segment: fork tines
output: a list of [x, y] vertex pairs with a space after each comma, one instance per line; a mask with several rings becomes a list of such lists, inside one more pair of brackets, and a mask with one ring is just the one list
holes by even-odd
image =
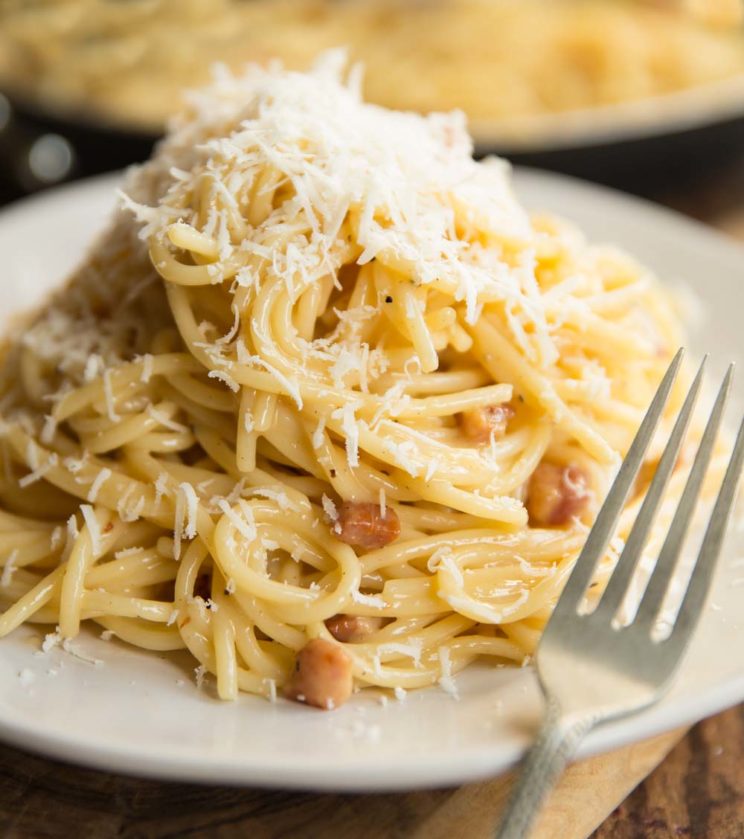
[[[546, 633], [575, 617], [598, 565], [607, 548], [662, 415], [682, 360], [683, 350], [679, 350], [668, 368], [597, 518], [546, 629]], [[719, 390], [704, 431], [677, 509], [633, 623], [635, 631], [651, 632], [678, 562], [709, 465], [731, 386], [733, 371], [733, 363], [728, 369]], [[702, 383], [706, 362], [704, 358], [687, 394], [634, 524], [603, 595], [592, 615], [604, 623], [611, 621], [625, 598], [676, 464]], [[674, 645], [686, 643], [708, 592], [734, 500], [744, 457], [744, 421], [738, 432], [732, 455], [719, 491], [700, 551], [669, 640]]]

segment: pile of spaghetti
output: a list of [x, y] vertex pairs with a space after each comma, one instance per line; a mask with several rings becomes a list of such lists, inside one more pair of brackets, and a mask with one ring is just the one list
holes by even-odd
[[[462, 115], [391, 112], [360, 101], [358, 72], [345, 73], [343, 55], [331, 52], [307, 74], [251, 67], [240, 77], [225, 75], [192, 96], [151, 161], [130, 175], [114, 222], [68, 285], [6, 346], [0, 396], [0, 637], [27, 621], [57, 626], [55, 638], [72, 639], [86, 621], [130, 644], [159, 651], [189, 648], [201, 673], [213, 673], [220, 697], [229, 699], [244, 691], [334, 708], [359, 686], [402, 691], [436, 683], [453, 693], [453, 674], [477, 659], [521, 663], [533, 650], [604, 493], [680, 338], [675, 312], [652, 275], [616, 250], [588, 245], [575, 229], [550, 217], [529, 217], [511, 193], [507, 167], [497, 159], [474, 162]], [[616, 540], [603, 562], [608, 569], [619, 547]], [[625, 532], [639, 501], [626, 509]]]

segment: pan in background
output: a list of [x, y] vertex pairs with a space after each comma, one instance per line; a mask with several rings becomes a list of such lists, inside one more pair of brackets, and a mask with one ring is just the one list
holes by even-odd
[[[496, 153], [516, 163], [566, 173], [642, 195], [675, 187], [744, 156], [744, 74], [723, 81], [652, 98], [575, 111], [541, 115], [518, 120], [478, 121], [470, 123], [478, 154]], [[6, 200], [55, 183], [117, 169], [147, 158], [157, 137], [128, 129], [121, 125], [100, 123], [83, 113], [52, 111], [11, 94], [8, 99], [11, 111], [4, 124], [0, 119], [0, 174], [0, 192]], [[37, 172], [32, 164], [32, 153], [39, 140], [50, 135], [63, 141], [57, 148], [63, 160], [47, 174]]]
[[675, 186], [744, 156], [744, 74], [723, 81], [645, 99], [506, 122], [475, 122], [471, 126], [480, 153], [494, 151], [516, 163], [569, 174], [639, 194], [647, 194]]

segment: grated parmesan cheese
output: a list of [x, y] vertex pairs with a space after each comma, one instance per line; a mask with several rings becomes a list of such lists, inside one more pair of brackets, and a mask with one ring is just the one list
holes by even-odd
[[331, 498], [330, 498], [324, 493], [322, 496], [321, 501], [323, 510], [328, 519], [332, 522], [338, 521], [338, 512], [335, 504]]
[[391, 653], [398, 653], [412, 659], [416, 666], [420, 665], [422, 652], [422, 641], [413, 641], [409, 643], [391, 642], [386, 642], [378, 646], [378, 651], [380, 654]]
[[297, 506], [293, 504], [286, 492], [282, 490], [278, 490], [267, 487], [255, 487], [250, 489], [250, 495], [262, 497], [276, 501], [281, 510], [298, 510]]
[[57, 429], [57, 422], [53, 415], [45, 415], [44, 420], [44, 424], [40, 436], [40, 441], [46, 445], [49, 445], [52, 441]]
[[66, 562], [79, 535], [77, 520], [74, 514], [69, 517], [67, 521], [66, 530], [66, 538], [65, 547], [63, 553], [62, 561]]
[[387, 604], [383, 597], [379, 595], [368, 595], [356, 590], [352, 590], [351, 595], [354, 602], [364, 605], [376, 608], [385, 608]]
[[186, 524], [183, 535], [188, 539], [194, 539], [197, 533], [197, 519], [199, 499], [193, 486], [187, 482], [183, 482], [179, 485], [179, 489], [182, 493], [186, 501]]
[[147, 384], [150, 380], [153, 373], [153, 356], [149, 353], [147, 353], [142, 356], [142, 371], [140, 377], [140, 381]]
[[276, 703], [277, 699], [277, 694], [276, 679], [267, 678], [263, 680], [267, 686], [268, 690], [268, 696], [271, 703]]
[[234, 392], [238, 392], [240, 388], [239, 384], [226, 372], [222, 370], [209, 370], [208, 377], [220, 380], [230, 388]]
[[0, 588], [7, 588], [11, 584], [13, 576], [16, 570], [16, 564], [19, 552], [18, 549], [14, 549], [6, 559], [0, 579]]
[[322, 448], [324, 440], [324, 433], [326, 421], [325, 416], [321, 415], [319, 418], [318, 423], [313, 433], [311, 441], [312, 445], [315, 450]]
[[117, 550], [114, 554], [115, 559], [120, 560], [133, 556], [145, 550], [143, 547], [135, 546], [124, 549]]
[[110, 469], [103, 467], [94, 480], [88, 492], [87, 499], [90, 503], [94, 503], [98, 496], [100, 490], [104, 483], [111, 477], [112, 473]]
[[220, 499], [218, 503], [218, 507], [227, 517], [236, 529], [249, 543], [254, 541], [257, 537], [257, 533], [253, 517], [252, 510], [246, 504], [241, 504], [241, 511], [243, 515], [239, 514], [230, 505], [226, 499]]
[[438, 683], [443, 690], [454, 698], [459, 698], [457, 687], [452, 676], [450, 653], [449, 648], [445, 647], [440, 647], [438, 651], [438, 656], [440, 664], [440, 676]]
[[[30, 473], [19, 479], [18, 484], [22, 489], [41, 479], [52, 469], [58, 465], [58, 455], [55, 453], [51, 453], [44, 464], [39, 465]], [[38, 458], [34, 461], [38, 463]]]
[[168, 477], [166, 472], [161, 472], [158, 476], [154, 484], [156, 493], [155, 498], [155, 506], [159, 505], [163, 496], [169, 496]]
[[78, 459], [70, 457], [64, 458], [63, 464], [68, 471], [72, 474], [76, 474], [82, 470], [85, 466], [88, 458], [88, 452], [85, 451], [82, 457]]
[[62, 544], [64, 537], [64, 529], [60, 524], [59, 526], [55, 526], [50, 535], [50, 551], [55, 552]]
[[117, 505], [117, 511], [123, 522], [130, 523], [138, 520], [140, 517], [145, 505], [145, 499], [144, 495], [141, 495], [133, 507], [127, 508], [122, 505]]
[[80, 505], [80, 509], [91, 539], [91, 549], [94, 556], [100, 555], [102, 549], [100, 525], [93, 509], [89, 504]]
[[110, 421], [114, 423], [120, 422], [121, 417], [115, 412], [115, 403], [111, 381], [111, 372], [108, 368], [103, 375], [103, 382], [104, 396], [106, 405], [107, 415]]
[[303, 402], [300, 391], [299, 386], [282, 373], [278, 368], [259, 356], [249, 354], [242, 340], [237, 341], [238, 358], [239, 362], [246, 365], [253, 364], [263, 369], [275, 378], [285, 391], [295, 402], [298, 410], [302, 410]]
[[181, 539], [193, 539], [197, 532], [197, 520], [199, 499], [193, 486], [187, 482], [182, 482], [178, 487], [176, 495], [173, 552], [174, 559], [179, 560], [181, 552]]
[[42, 654], [46, 654], [56, 647], [60, 645], [62, 639], [59, 627], [54, 632], [46, 634], [41, 646], [40, 651]]
[[99, 371], [103, 366], [103, 360], [98, 354], [90, 354], [85, 364], [83, 375], [84, 382], [89, 382], [96, 378], [99, 373]]
[[188, 432], [188, 428], [186, 426], [171, 419], [161, 412], [156, 409], [152, 404], [147, 406], [146, 413], [164, 427], [176, 432]]
[[355, 415], [355, 411], [356, 405], [352, 402], [347, 402], [344, 406], [334, 411], [330, 416], [334, 419], [340, 419], [345, 438], [345, 444], [348, 464], [350, 468], [356, 468], [359, 464], [359, 427]]

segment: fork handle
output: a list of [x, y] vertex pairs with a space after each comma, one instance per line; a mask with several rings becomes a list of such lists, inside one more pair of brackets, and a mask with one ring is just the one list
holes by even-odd
[[563, 716], [556, 702], [549, 702], [546, 716], [536, 740], [526, 757], [508, 802], [496, 835], [496, 839], [527, 839], [530, 830], [539, 812], [540, 805], [576, 751], [581, 741], [598, 720], [595, 715]]

